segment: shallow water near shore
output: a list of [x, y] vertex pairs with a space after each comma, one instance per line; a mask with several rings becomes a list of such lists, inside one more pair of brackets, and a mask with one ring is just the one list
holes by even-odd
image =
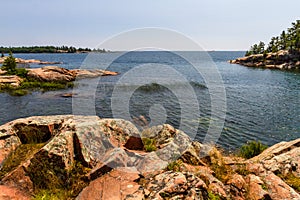
[[[299, 106], [300, 86], [300, 73], [275, 70], [249, 68], [229, 63], [226, 61], [244, 56], [244, 52], [209, 52], [222, 77], [226, 91], [227, 112], [223, 130], [218, 142], [224, 149], [234, 149], [249, 140], [259, 140], [269, 145], [285, 140], [291, 140], [300, 137], [300, 111]], [[91, 85], [97, 85], [95, 104], [96, 114], [101, 117], [113, 117], [111, 107], [111, 97], [116, 82], [129, 70], [138, 64], [149, 63], [151, 67], [160, 64], [166, 64], [185, 74], [197, 97], [199, 105], [200, 117], [190, 118], [185, 118], [180, 109], [180, 103], [170, 89], [154, 83], [139, 87], [134, 93], [130, 100], [129, 108], [131, 116], [137, 117], [143, 115], [148, 120], [163, 117], [149, 111], [153, 105], [162, 105], [152, 108], [157, 110], [164, 108], [166, 112], [166, 122], [178, 128], [181, 119], [198, 125], [196, 139], [202, 141], [210, 121], [210, 96], [203, 79], [194, 76], [195, 72], [191, 70], [180, 60], [165, 52], [133, 52], [116, 60], [109, 68], [109, 70], [121, 72], [119, 76], [113, 77], [103, 77], [99, 83], [96, 79], [86, 79], [78, 82], [80, 88], [86, 91], [86, 94], [79, 94], [73, 98], [89, 98]], [[0, 93], [0, 124], [22, 117], [38, 115], [72, 114], [72, 98], [61, 98], [61, 94], [72, 92], [72, 89], [44, 92], [33, 92], [28, 95], [20, 97], [14, 97], [4, 93]], [[79, 68], [88, 54], [15, 54], [16, 57], [27, 59], [38, 59], [46, 61], [63, 62], [60, 66], [70, 69]], [[100, 54], [100, 59], [92, 60], [97, 67], [104, 67], [105, 61], [110, 59], [115, 53]], [[124, 93], [136, 85], [125, 85], [121, 88]], [[180, 82], [173, 81], [171, 87], [181, 88]], [[193, 61], [197, 63], [206, 62], [195, 56]], [[30, 67], [41, 67], [36, 64]], [[122, 116], [122, 109], [118, 115]], [[192, 54], [194, 52], [185, 52]]]

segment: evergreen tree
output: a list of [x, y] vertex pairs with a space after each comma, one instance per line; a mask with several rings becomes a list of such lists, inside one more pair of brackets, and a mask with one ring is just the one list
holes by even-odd
[[261, 42], [250, 47], [250, 50], [246, 52], [246, 56], [248, 56], [254, 54], [270, 53], [270, 52], [274, 53], [280, 50], [288, 50], [290, 53], [295, 54], [300, 54], [300, 20], [296, 20], [296, 22], [293, 22], [291, 27], [286, 30], [288, 31], [282, 31], [281, 35], [276, 37], [272, 37], [266, 49], [265, 48], [265, 43]]
[[7, 71], [8, 74], [15, 74], [16, 72], [16, 62], [15, 58], [12, 54], [12, 52], [10, 52], [8, 57], [5, 59], [3, 64], [2, 67], [3, 70]]

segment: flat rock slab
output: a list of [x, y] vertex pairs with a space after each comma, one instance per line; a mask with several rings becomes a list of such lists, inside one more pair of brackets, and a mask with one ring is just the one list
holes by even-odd
[[103, 70], [94, 70], [80, 69], [76, 69], [70, 70], [56, 66], [47, 66], [40, 68], [28, 69], [28, 76], [35, 79], [42, 81], [49, 82], [57, 81], [66, 82], [74, 81], [77, 77], [79, 79], [88, 78], [93, 78], [101, 76], [109, 76], [116, 75], [119, 73]]
[[135, 168], [118, 168], [120, 169], [115, 169], [109, 173], [108, 173], [101, 177], [91, 182], [90, 185], [83, 190], [76, 199], [79, 200], [93, 199], [94, 200], [114, 200], [125, 199], [127, 195], [132, 194], [139, 189], [139, 184], [134, 181], [140, 178], [139, 173]]

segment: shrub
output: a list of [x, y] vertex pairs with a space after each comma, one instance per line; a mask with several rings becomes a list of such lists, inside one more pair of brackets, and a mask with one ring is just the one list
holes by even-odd
[[22, 78], [26, 78], [28, 73], [28, 72], [29, 71], [24, 68], [17, 68], [15, 74], [16, 75]]
[[15, 56], [14, 58], [11, 52], [10, 52], [8, 57], [5, 59], [3, 64], [2, 67], [3, 70], [7, 71], [8, 74], [15, 74], [16, 72], [16, 63]]
[[15, 90], [10, 90], [9, 93], [11, 96], [23, 96], [29, 93], [27, 92], [29, 91], [21, 89], [17, 89]]
[[210, 191], [208, 193], [208, 199], [211, 200], [221, 200], [220, 196], [215, 194]]
[[[222, 154], [217, 148], [213, 147], [209, 152], [209, 157], [208, 164], [210, 168], [214, 171], [214, 176], [218, 179], [223, 183], [225, 183], [231, 178], [234, 173], [233, 169], [228, 165], [226, 163]], [[201, 174], [199, 174], [200, 178], [202, 178], [205, 180]], [[204, 182], [208, 183], [207, 181]]]
[[176, 160], [178, 161], [174, 161], [168, 164], [167, 169], [167, 170], [172, 171], [179, 172], [182, 165], [182, 161], [180, 160]]
[[266, 149], [269, 147], [263, 144], [259, 141], [251, 141], [241, 147], [239, 151], [238, 155], [244, 158], [249, 159], [260, 154], [261, 153]]
[[143, 138], [142, 140], [143, 142], [145, 151], [149, 152], [156, 151], [157, 149], [156, 145], [156, 141], [153, 139], [147, 138]]
[[8, 76], [9, 75], [16, 75], [23, 78], [26, 78], [27, 76], [28, 71], [24, 68], [16, 68], [17, 64], [16, 63], [15, 57], [13, 56], [11, 52], [10, 52], [8, 57], [4, 60], [3, 66], [0, 68], [6, 71], [7, 71]]

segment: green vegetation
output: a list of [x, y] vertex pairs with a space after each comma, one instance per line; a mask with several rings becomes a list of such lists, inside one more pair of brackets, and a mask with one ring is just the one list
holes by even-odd
[[72, 82], [43, 82], [35, 80], [30, 80], [28, 79], [21, 83], [20, 88], [21, 89], [41, 89], [43, 91], [48, 91], [60, 89], [72, 88], [74, 85], [74, 83]]
[[39, 199], [43, 197], [46, 199], [58, 199], [62, 200], [69, 199], [75, 199], [82, 190], [84, 188], [89, 184], [85, 176], [91, 169], [83, 166], [80, 162], [76, 161], [76, 164], [73, 165], [70, 170], [65, 170], [63, 165], [60, 167], [62, 161], [58, 159], [58, 162], [54, 163], [50, 162], [42, 153], [31, 160], [31, 164], [28, 169], [28, 173], [35, 186], [35, 199]]
[[71, 47], [65, 46], [58, 47], [52, 46], [38, 46], [26, 47], [22, 46], [24, 47], [0, 47], [0, 52], [7, 53], [11, 52], [16, 53], [67, 53], [86, 52], [90, 52], [91, 50], [92, 49], [86, 48], [77, 48], [70, 46]]
[[3, 70], [7, 71], [8, 74], [12, 74], [10, 75], [16, 74], [16, 61], [14, 56], [13, 58], [12, 52], [9, 52], [9, 56], [5, 59], [1, 68]]
[[145, 151], [150, 152], [155, 151], [157, 150], [156, 143], [155, 139], [146, 138], [142, 138], [142, 139], [144, 146]]
[[221, 197], [220, 196], [215, 194], [210, 191], [208, 193], [208, 199], [211, 200], [221, 200]]
[[68, 199], [68, 196], [65, 190], [41, 190], [34, 196], [33, 200], [63, 200]]
[[246, 176], [252, 173], [247, 169], [245, 164], [240, 164], [242, 165], [238, 165], [236, 170], [234, 171], [237, 173], [243, 176]]
[[4, 46], [0, 47], [0, 52], [2, 52], [1, 57], [4, 57], [4, 53], [10, 53], [8, 52], [17, 53], [67, 53], [86, 52], [98, 52], [103, 53], [110, 52], [109, 50], [101, 49], [100, 48], [91, 50], [90, 48], [78, 48], [71, 46], [63, 46], [59, 47], [55, 46], [38, 46], [24, 47], [26, 46], [18, 47], [2, 47]]
[[23, 162], [25, 161], [33, 155], [43, 146], [44, 146], [44, 143], [39, 143], [41, 144], [22, 144], [19, 146], [6, 158], [0, 171], [0, 180], [7, 173], [12, 171], [13, 170]]
[[259, 141], [251, 141], [241, 147], [239, 151], [238, 155], [244, 158], [248, 159], [258, 155], [264, 151], [264, 150], [268, 148], [269, 147], [263, 144]]
[[35, 80], [31, 80], [25, 79], [26, 80], [22, 82], [18, 88], [15, 88], [8, 84], [4, 84], [0, 85], [0, 92], [8, 92], [10, 95], [15, 96], [23, 96], [27, 94], [29, 93], [27, 92], [34, 90], [38, 90], [43, 92], [56, 90], [70, 88], [74, 87], [74, 83], [72, 82], [62, 83], [64, 82], [43, 82]]
[[183, 163], [181, 160], [177, 160], [175, 161], [174, 161], [168, 164], [167, 169], [168, 171], [172, 171], [179, 172], [181, 171], [181, 167]]
[[291, 172], [287, 173], [289, 174], [284, 175], [280, 173], [279, 174], [275, 174], [278, 176], [290, 186], [296, 190], [296, 191], [300, 192], [300, 178], [296, 176]]
[[267, 47], [264, 46], [266, 45], [262, 42], [258, 43], [260, 44], [255, 44], [251, 46], [250, 50], [246, 52], [246, 56], [252, 55], [255, 54], [272, 53], [276, 52], [280, 50], [287, 50], [292, 54], [300, 54], [300, 20], [295, 20], [297, 21], [292, 23], [292, 27], [288, 28], [287, 31], [282, 31], [281, 35], [276, 37], [272, 37]]
[[[224, 157], [219, 150], [214, 147], [214, 148], [211, 149], [209, 153], [209, 160], [207, 160], [207, 162], [209, 166], [214, 172], [214, 176], [222, 182], [225, 183], [229, 180], [234, 173], [234, 171], [230, 166], [225, 163], [224, 158]], [[209, 182], [207, 179], [207, 177], [202, 174], [198, 174], [199, 177], [207, 184], [209, 184]]]
[[3, 70], [7, 71], [6, 75], [16, 75], [22, 78], [26, 78], [28, 71], [26, 69], [22, 68], [16, 68], [16, 66], [17, 66], [15, 57], [13, 56], [11, 52], [10, 52], [8, 57], [5, 59], [3, 64], [1, 68]]

